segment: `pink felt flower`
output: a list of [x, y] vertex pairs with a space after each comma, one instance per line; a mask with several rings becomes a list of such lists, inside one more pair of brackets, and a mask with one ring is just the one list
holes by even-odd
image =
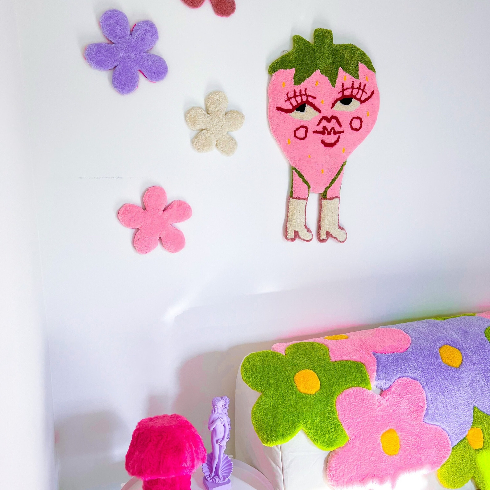
[[[329, 349], [330, 357], [332, 361], [346, 360], [358, 361], [364, 364], [372, 383], [374, 382], [376, 371], [376, 359], [372, 352], [387, 354], [398, 352], [404, 352], [410, 345], [411, 341], [409, 335], [399, 329], [385, 328], [376, 328], [369, 330], [363, 330], [346, 334], [335, 335], [307, 340], [304, 342], [317, 342], [326, 345]], [[272, 346], [272, 350], [284, 354], [285, 350], [288, 346], [298, 342], [291, 342], [287, 343], [278, 343]]]
[[345, 391], [337, 397], [336, 406], [339, 418], [349, 437], [347, 444], [329, 454], [326, 471], [327, 481], [336, 488], [346, 486], [390, 483], [394, 486], [398, 478], [405, 473], [418, 471], [428, 473], [440, 467], [452, 452], [449, 438], [445, 431], [439, 427], [425, 423], [423, 419], [426, 408], [425, 392], [419, 382], [409, 378], [399, 378], [392, 386], [380, 395], [362, 388], [352, 388]]
[[191, 217], [192, 212], [191, 208], [186, 202], [178, 200], [171, 202], [167, 207], [167, 197], [164, 189], [158, 186], [154, 186], [147, 189], [143, 197], [144, 208], [133, 204], [125, 204], [118, 210], [118, 219], [125, 227], [138, 229], [134, 235], [133, 244], [137, 252], [143, 254], [150, 252], [156, 248], [160, 239], [163, 247], [170, 252], [179, 252], [185, 245], [185, 238], [182, 232], [172, 224], [184, 221]]

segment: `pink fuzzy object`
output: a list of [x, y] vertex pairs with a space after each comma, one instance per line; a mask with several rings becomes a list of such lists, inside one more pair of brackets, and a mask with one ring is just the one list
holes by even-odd
[[126, 457], [126, 470], [132, 476], [136, 476], [144, 480], [143, 490], [191, 490], [191, 475], [199, 465], [205, 462], [206, 456], [206, 451], [201, 438], [197, 431], [187, 419], [177, 414], [163, 415], [141, 420], [134, 431]]
[[[324, 337], [301, 341], [304, 342], [317, 342], [326, 345], [329, 349], [331, 361], [350, 360], [364, 363], [372, 384], [374, 382], [376, 371], [376, 359], [372, 352], [387, 354], [399, 352], [404, 352], [410, 346], [411, 340], [408, 334], [398, 329], [384, 328], [374, 328], [376, 329], [358, 331], [339, 336], [345, 338], [334, 340], [329, 340]], [[273, 346], [271, 350], [284, 354], [287, 347], [298, 342], [290, 342], [288, 343], [278, 343]]]
[[[359, 78], [354, 77], [340, 68], [335, 86], [318, 69], [299, 86], [294, 83], [295, 69], [282, 69], [274, 73], [270, 81], [268, 91], [269, 103], [268, 114], [271, 132], [289, 161], [290, 165], [299, 171], [308, 185], [301, 178], [293, 182], [293, 198], [308, 198], [309, 193], [323, 193], [351, 154], [373, 129], [379, 112], [380, 98], [376, 80], [376, 74], [359, 62]], [[356, 100], [364, 100], [354, 112], [350, 110], [335, 110], [336, 104], [342, 97], [356, 97]], [[301, 104], [306, 104], [314, 117], [299, 119], [291, 116], [294, 109]], [[342, 175], [337, 178], [335, 188], [329, 188], [328, 198], [339, 197]], [[355, 95], [343, 95], [346, 89], [348, 94], [355, 91]], [[363, 93], [356, 87], [363, 87]]]
[[190, 218], [192, 214], [191, 208], [186, 202], [178, 200], [171, 202], [167, 207], [167, 198], [165, 190], [157, 185], [147, 189], [143, 197], [145, 209], [133, 204], [125, 204], [118, 210], [118, 219], [125, 227], [138, 229], [135, 234], [133, 240], [134, 247], [138, 253], [145, 254], [155, 249], [160, 238], [163, 247], [170, 252], [179, 252], [185, 245], [185, 238], [182, 232], [172, 225]]
[[[419, 382], [409, 378], [400, 378], [380, 396], [375, 393], [361, 388], [352, 388], [345, 391], [338, 396], [336, 403], [339, 418], [349, 437], [347, 444], [331, 453], [328, 458], [326, 471], [328, 482], [336, 488], [347, 486], [391, 483], [392, 487], [403, 473], [419, 471], [428, 473], [440, 467], [451, 453], [451, 443], [445, 431], [439, 427], [425, 423], [423, 419], [426, 409], [426, 400], [425, 393]], [[383, 446], [383, 437], [387, 431], [396, 432], [399, 446], [396, 454], [389, 454], [385, 452], [387, 446]]]
[[475, 316], [477, 316], [485, 318], [490, 319], [490, 311], [488, 311], [486, 312], [479, 313]]

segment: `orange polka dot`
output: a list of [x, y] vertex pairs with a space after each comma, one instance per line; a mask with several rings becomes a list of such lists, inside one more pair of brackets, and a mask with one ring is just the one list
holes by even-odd
[[312, 370], [306, 369], [298, 372], [294, 377], [294, 381], [298, 390], [304, 394], [314, 394], [320, 390], [320, 381], [316, 373]]
[[397, 455], [400, 449], [400, 442], [399, 437], [397, 433], [394, 429], [389, 429], [383, 433], [380, 438], [383, 451], [389, 456], [393, 456]]
[[466, 436], [467, 439], [472, 448], [476, 450], [480, 449], [484, 446], [483, 445], [484, 440], [483, 435], [481, 428], [475, 427], [469, 430]]
[[439, 351], [442, 362], [451, 367], [459, 368], [463, 360], [461, 352], [456, 348], [446, 344], [439, 348]]

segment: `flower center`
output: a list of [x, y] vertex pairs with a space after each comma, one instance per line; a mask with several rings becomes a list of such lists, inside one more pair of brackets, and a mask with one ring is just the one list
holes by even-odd
[[394, 429], [389, 429], [383, 433], [380, 438], [383, 451], [390, 456], [394, 456], [398, 454], [400, 447], [400, 442], [399, 437], [397, 433]]
[[320, 381], [316, 373], [312, 370], [306, 369], [298, 372], [294, 377], [294, 381], [298, 390], [302, 393], [307, 394], [314, 394], [319, 391], [320, 387]]
[[483, 435], [481, 428], [475, 427], [469, 430], [466, 436], [467, 439], [472, 448], [476, 450], [480, 449], [484, 446], [483, 445], [484, 440]]
[[338, 340], [347, 339], [350, 337], [347, 335], [343, 334], [339, 334], [337, 335], [333, 335], [324, 337], [324, 339], [329, 340]]
[[446, 344], [439, 348], [439, 351], [441, 359], [446, 365], [456, 368], [459, 368], [463, 360], [462, 353], [456, 348]]

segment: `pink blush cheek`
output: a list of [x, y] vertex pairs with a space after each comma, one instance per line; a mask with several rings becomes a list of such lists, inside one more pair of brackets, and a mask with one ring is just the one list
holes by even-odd
[[352, 131], [349, 124], [350, 120], [347, 124], [345, 132], [341, 140], [341, 144], [345, 150], [344, 154], [346, 158], [358, 147], [367, 136], [371, 130], [366, 127], [364, 119], [362, 128], [358, 131]]
[[302, 157], [307, 158], [310, 151], [310, 147], [312, 142], [312, 129], [310, 121], [305, 121], [293, 118], [289, 115], [276, 110], [276, 105], [272, 102], [269, 107], [269, 120], [272, 134], [283, 151], [292, 163]]
[[365, 122], [365, 117], [358, 115], [353, 115], [348, 118], [348, 122], [346, 124], [346, 138], [349, 142], [349, 150], [352, 151], [362, 142], [369, 132], [369, 130]]
[[270, 128], [272, 133], [278, 144], [282, 147], [287, 138], [288, 129], [285, 125], [280, 113], [276, 109], [276, 103], [273, 101], [270, 102], [268, 116]]
[[[375, 123], [378, 115], [380, 103], [380, 99], [379, 94], [376, 89], [375, 93], [371, 99], [365, 103], [361, 105], [361, 106], [355, 115], [361, 115], [369, 128], [371, 130]], [[357, 114], [358, 111], [361, 114]]]
[[[300, 168], [308, 168], [313, 167], [325, 158], [325, 152], [323, 147], [311, 132], [311, 128], [308, 128], [308, 132], [306, 138], [302, 140], [294, 137], [295, 130], [300, 126], [307, 126], [302, 124], [298, 125], [298, 122], [304, 123], [304, 121], [297, 121], [293, 119], [294, 125], [289, 124], [274, 134], [275, 138], [289, 162], [292, 166]], [[296, 131], [297, 135], [302, 137], [306, 131], [302, 128]]]
[[355, 132], [359, 132], [363, 127], [363, 118], [359, 116], [356, 116], [352, 117], [349, 123], [349, 126], [351, 130]]
[[355, 111], [349, 112], [347, 111], [341, 116], [342, 128], [345, 131], [340, 143], [346, 148], [345, 153], [346, 157], [350, 155], [362, 142], [366, 138], [373, 128], [377, 118], [379, 107], [379, 94], [376, 93], [373, 97], [373, 101], [368, 101]]
[[304, 125], [301, 125], [296, 128], [295, 128], [293, 132], [294, 138], [303, 141], [308, 137], [309, 130], [308, 126]]

